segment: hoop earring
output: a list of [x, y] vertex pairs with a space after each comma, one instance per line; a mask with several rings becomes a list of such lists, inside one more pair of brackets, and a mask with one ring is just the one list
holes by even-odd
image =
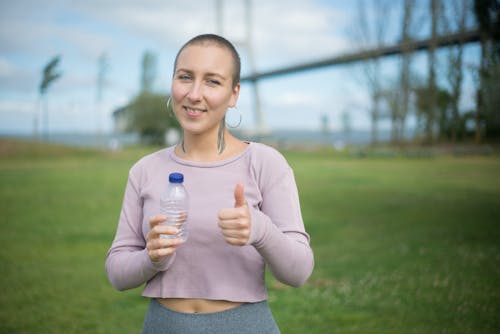
[[239, 120], [237, 124], [236, 125], [232, 125], [226, 122], [225, 122], [228, 127], [233, 129], [237, 128], [241, 125], [242, 119], [242, 114], [236, 106], [232, 108], [233, 110], [237, 111], [239, 116]]
[[171, 106], [172, 104], [171, 100], [172, 98], [170, 95], [167, 100], [166, 106], [167, 108], [167, 112], [169, 116], [174, 117], [175, 117], [175, 115], [173, 111], [173, 106]]
[[[173, 111], [173, 107], [171, 107], [171, 101], [172, 97], [170, 96], [169, 96], [166, 103], [167, 111], [168, 116], [173, 118], [176, 119], [175, 115]], [[185, 153], [186, 153], [184, 142], [184, 135], [183, 131], [180, 131], [180, 138], [179, 143], [184, 154]]]

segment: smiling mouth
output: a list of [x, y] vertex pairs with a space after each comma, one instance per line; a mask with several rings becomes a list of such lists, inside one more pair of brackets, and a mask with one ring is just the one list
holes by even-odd
[[190, 117], [197, 117], [201, 115], [202, 113], [206, 112], [206, 109], [196, 109], [190, 108], [186, 106], [183, 107], [183, 108]]

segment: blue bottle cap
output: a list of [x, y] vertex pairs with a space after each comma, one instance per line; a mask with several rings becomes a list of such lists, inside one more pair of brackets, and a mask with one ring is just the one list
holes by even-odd
[[184, 178], [182, 173], [171, 173], [169, 176], [169, 182], [172, 183], [182, 183]]

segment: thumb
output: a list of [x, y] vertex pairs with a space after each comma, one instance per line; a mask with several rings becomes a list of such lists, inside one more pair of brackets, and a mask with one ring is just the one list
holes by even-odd
[[243, 206], [247, 204], [246, 201], [244, 194], [244, 188], [243, 184], [239, 183], [236, 186], [234, 194], [235, 200], [235, 208]]

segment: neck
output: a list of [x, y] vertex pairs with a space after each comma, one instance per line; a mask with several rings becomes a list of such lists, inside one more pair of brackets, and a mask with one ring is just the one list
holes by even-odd
[[213, 133], [197, 134], [191, 134], [184, 132], [183, 139], [176, 149], [177, 153], [187, 159], [195, 161], [212, 161], [224, 158], [227, 151], [226, 147], [228, 143], [232, 138], [231, 134], [223, 127], [221, 135], [218, 130]]

